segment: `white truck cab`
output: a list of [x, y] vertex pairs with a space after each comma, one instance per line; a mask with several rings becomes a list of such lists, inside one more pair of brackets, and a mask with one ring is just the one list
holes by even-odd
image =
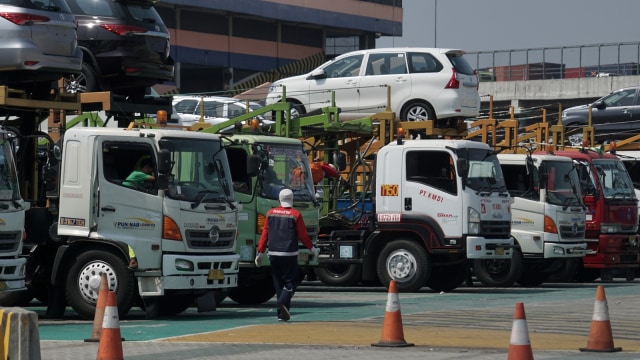
[[480, 273], [481, 281], [494, 285], [506, 286], [515, 281], [527, 286], [535, 286], [543, 282], [551, 275], [560, 271], [573, 272], [564, 268], [577, 265], [577, 261], [570, 261], [584, 256], [586, 252], [585, 229], [586, 210], [582, 203], [578, 176], [572, 160], [567, 157], [543, 154], [499, 154], [498, 156], [507, 188], [515, 200], [512, 206], [511, 233], [519, 247], [512, 260], [511, 268], [504, 269], [505, 274], [496, 274], [488, 279], [485, 273]]

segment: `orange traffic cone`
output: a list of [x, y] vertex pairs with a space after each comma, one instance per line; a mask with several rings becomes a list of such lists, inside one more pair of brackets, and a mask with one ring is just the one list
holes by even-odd
[[395, 280], [391, 280], [389, 285], [388, 298], [384, 317], [383, 330], [381, 339], [378, 343], [372, 344], [372, 346], [389, 347], [402, 347], [413, 346], [414, 344], [405, 342], [404, 338], [397, 286]]
[[524, 307], [523, 302], [517, 302], [514, 317], [508, 355], [508, 360], [533, 360], [533, 355], [529, 336]]
[[614, 347], [614, 345], [606, 298], [603, 285], [599, 285], [597, 288], [596, 298], [594, 306], [594, 310], [587, 347], [578, 349], [581, 351], [596, 352], [617, 352], [623, 349], [620, 347]]
[[110, 290], [108, 293], [104, 316], [102, 326], [102, 330], [99, 341], [97, 360], [123, 360], [123, 355], [122, 340], [120, 334], [118, 311], [117, 306], [116, 293]]
[[92, 331], [92, 337], [84, 340], [86, 342], [98, 342], [100, 338], [100, 334], [102, 329], [102, 324], [104, 316], [106, 303], [109, 290], [107, 277], [106, 273], [102, 273], [99, 287], [98, 300], [97, 300], [93, 326]]

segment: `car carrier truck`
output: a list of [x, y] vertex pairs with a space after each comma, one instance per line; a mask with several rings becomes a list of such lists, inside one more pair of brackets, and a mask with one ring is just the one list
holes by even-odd
[[366, 282], [379, 281], [385, 286], [394, 279], [400, 291], [415, 291], [426, 286], [438, 291], [451, 291], [467, 280], [471, 259], [511, 259], [515, 243], [510, 233], [512, 199], [508, 193], [496, 154], [486, 144], [465, 140], [439, 140], [435, 139], [403, 140], [401, 135], [397, 140], [379, 148], [375, 157], [375, 179], [372, 190], [375, 194], [372, 211], [367, 222], [353, 229], [330, 228], [320, 235], [321, 266], [345, 266], [345, 271], [340, 276], [346, 277], [349, 272], [356, 272], [361, 280]]
[[[230, 169], [222, 141], [218, 135], [165, 129], [74, 127], [66, 131], [62, 122], [59, 140], [54, 142], [51, 137], [36, 130], [41, 119], [46, 116], [39, 111], [61, 105], [57, 102], [27, 102], [15, 100], [26, 109], [14, 113], [19, 145], [17, 155], [20, 182], [31, 204], [25, 222], [27, 236], [24, 243], [23, 256], [26, 260], [26, 283], [29, 294], [48, 304], [46, 316], [61, 317], [67, 303], [83, 318], [93, 318], [102, 273], [106, 273], [110, 289], [116, 291], [119, 313], [125, 315], [133, 305], [141, 306], [149, 317], [176, 314], [197, 302], [199, 310], [215, 310], [214, 292], [237, 286], [239, 255], [235, 252], [239, 206], [234, 197]], [[139, 186], [125, 181], [130, 173], [139, 168], [141, 162], [151, 160], [155, 181]], [[252, 171], [250, 158], [247, 165], [249, 177], [257, 173], [257, 163]], [[137, 266], [130, 266], [131, 257], [136, 257]]]

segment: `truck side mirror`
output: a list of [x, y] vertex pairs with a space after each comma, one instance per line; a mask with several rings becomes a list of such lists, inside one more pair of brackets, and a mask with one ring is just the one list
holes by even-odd
[[463, 158], [458, 158], [456, 161], [457, 170], [460, 177], [464, 179], [468, 176], [468, 172], [469, 170], [467, 161]]
[[161, 149], [158, 153], [158, 163], [157, 165], [159, 174], [168, 174], [171, 170], [171, 155], [168, 149]]
[[261, 158], [258, 156], [254, 155], [250, 155], [247, 159], [247, 175], [251, 177], [254, 177], [258, 175], [262, 162]]
[[343, 153], [338, 152], [335, 156], [334, 161], [335, 164], [338, 170], [339, 171], [343, 171], [345, 170], [347, 165], [346, 160], [346, 155]]

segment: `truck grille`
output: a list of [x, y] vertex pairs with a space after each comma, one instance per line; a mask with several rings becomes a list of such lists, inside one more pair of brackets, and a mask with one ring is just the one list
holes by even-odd
[[17, 232], [0, 232], [0, 253], [13, 252], [17, 251], [21, 238], [20, 240], [21, 233], [18, 230]]
[[577, 226], [569, 225], [561, 225], [559, 230], [560, 234], [560, 237], [564, 239], [583, 239], [585, 235], [585, 226], [583, 225], [575, 225]]
[[505, 238], [505, 239], [510, 237], [510, 221], [481, 221], [480, 226], [480, 235], [487, 238]]
[[209, 231], [190, 230], [186, 232], [187, 243], [190, 248], [197, 249], [216, 249], [220, 250], [225, 249], [233, 249], [234, 245], [235, 235], [235, 231], [220, 231], [218, 241], [214, 243], [209, 239]]

